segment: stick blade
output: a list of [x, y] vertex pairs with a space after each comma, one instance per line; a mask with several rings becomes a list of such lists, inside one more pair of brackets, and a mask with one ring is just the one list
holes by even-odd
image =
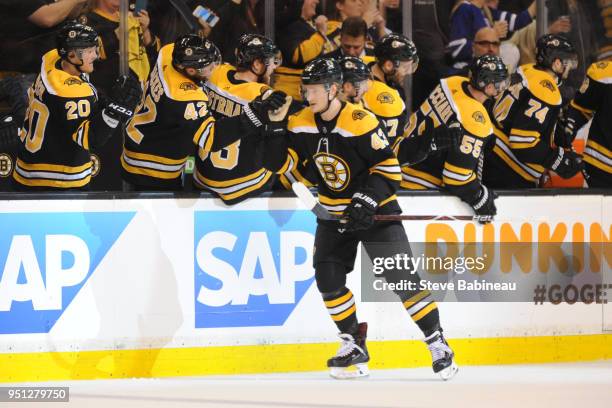
[[320, 219], [325, 220], [337, 220], [338, 218], [333, 215], [326, 210], [318, 201], [306, 186], [302, 183], [297, 181], [292, 183], [292, 189], [300, 201], [311, 211]]

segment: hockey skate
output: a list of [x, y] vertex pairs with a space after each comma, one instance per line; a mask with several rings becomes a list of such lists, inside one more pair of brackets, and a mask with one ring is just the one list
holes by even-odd
[[441, 331], [437, 331], [425, 339], [425, 342], [432, 356], [432, 366], [434, 373], [439, 374], [442, 379], [446, 381], [452, 378], [458, 372], [458, 367], [453, 360], [454, 354], [445, 339]]
[[337, 379], [347, 379], [369, 376], [369, 370], [367, 364], [369, 360], [369, 356], [366, 345], [367, 323], [359, 323], [357, 334], [340, 333], [339, 336], [343, 341], [336, 355], [328, 360], [327, 364], [330, 369], [330, 376]]

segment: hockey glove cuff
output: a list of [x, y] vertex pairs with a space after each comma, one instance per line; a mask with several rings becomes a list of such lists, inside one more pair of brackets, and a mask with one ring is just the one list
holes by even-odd
[[344, 216], [342, 221], [344, 225], [343, 230], [347, 232], [351, 232], [369, 229], [375, 223], [374, 216], [378, 208], [378, 201], [375, 197], [372, 189], [363, 189], [354, 194], [350, 203], [346, 208], [344, 212]]
[[561, 177], [565, 179], [571, 178], [583, 169], [584, 165], [583, 165], [581, 156], [570, 150], [564, 150], [561, 146], [555, 151], [554, 151], [545, 162], [545, 166], [555, 172]]
[[494, 191], [490, 191], [484, 184], [477, 195], [467, 203], [473, 208], [475, 215], [474, 219], [483, 225], [491, 222], [497, 213], [497, 210], [494, 202], [497, 197]]

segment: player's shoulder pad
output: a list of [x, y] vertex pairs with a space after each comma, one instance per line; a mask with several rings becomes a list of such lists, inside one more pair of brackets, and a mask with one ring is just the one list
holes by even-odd
[[94, 91], [91, 85], [87, 82], [62, 70], [57, 68], [57, 64], [61, 59], [56, 49], [46, 52], [42, 59], [41, 76], [45, 87], [50, 94], [65, 98], [86, 98], [94, 95]]
[[369, 66], [369, 67], [376, 62], [376, 60], [375, 56], [366, 54], [361, 57], [361, 58], [364, 63]]
[[363, 97], [364, 106], [378, 117], [389, 118], [397, 117], [404, 113], [405, 109], [405, 105], [398, 91], [392, 88], [383, 82], [376, 80], [370, 80], [370, 87]]
[[606, 61], [600, 61], [592, 64], [589, 68], [587, 72], [587, 76], [592, 80], [602, 83], [607, 84], [612, 84], [612, 62]]
[[319, 133], [315, 120], [315, 116], [310, 107], [304, 107], [304, 108], [293, 114], [288, 117], [287, 130], [293, 133], [310, 133], [315, 134]]
[[181, 102], [196, 101], [207, 101], [208, 99], [203, 89], [190, 79], [186, 77], [175, 69], [172, 64], [172, 55], [174, 44], [169, 44], [161, 48], [158, 58], [157, 65], [160, 79], [166, 96], [170, 99]]
[[469, 81], [468, 79], [460, 76], [455, 76], [446, 79], [442, 79], [440, 83], [448, 101], [451, 103], [451, 107], [455, 113], [463, 128], [472, 135], [482, 138], [485, 138], [493, 133], [493, 125], [485, 107], [478, 101], [467, 94], [464, 90], [463, 84]]
[[533, 96], [551, 106], [559, 106], [562, 102], [562, 97], [555, 78], [549, 73], [534, 67], [534, 64], [527, 64], [520, 67], [516, 72], [521, 76], [522, 80], [523, 86], [528, 89]]
[[231, 72], [236, 70], [236, 68], [229, 64], [225, 63], [215, 68], [207, 84], [209, 88], [217, 93], [242, 104], [249, 103], [267, 90], [272, 88], [265, 84], [254, 82], [244, 82], [240, 81], [239, 83], [233, 82], [230, 78]]
[[336, 132], [345, 137], [351, 137], [367, 135], [381, 125], [377, 117], [371, 112], [362, 108], [361, 106], [347, 102], [341, 111], [336, 122], [336, 126], [333, 132]]

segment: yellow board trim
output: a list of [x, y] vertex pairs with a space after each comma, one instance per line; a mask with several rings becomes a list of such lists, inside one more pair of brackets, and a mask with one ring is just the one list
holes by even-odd
[[[218, 347], [91, 351], [76, 352], [0, 353], [0, 382], [21, 382], [108, 379], [165, 377], [320, 371], [325, 370], [325, 360], [336, 352], [338, 343], [318, 343], [314, 344], [272, 344], [248, 346], [224, 346]], [[459, 365], [529, 364], [586, 361], [612, 359], [612, 334], [586, 335], [449, 339]], [[370, 341], [368, 346], [372, 359], [368, 366], [373, 369], [384, 369], [426, 367], [431, 366], [431, 358], [422, 341], [416, 340], [398, 341]], [[309, 357], [296, 359], [296, 355]]]

